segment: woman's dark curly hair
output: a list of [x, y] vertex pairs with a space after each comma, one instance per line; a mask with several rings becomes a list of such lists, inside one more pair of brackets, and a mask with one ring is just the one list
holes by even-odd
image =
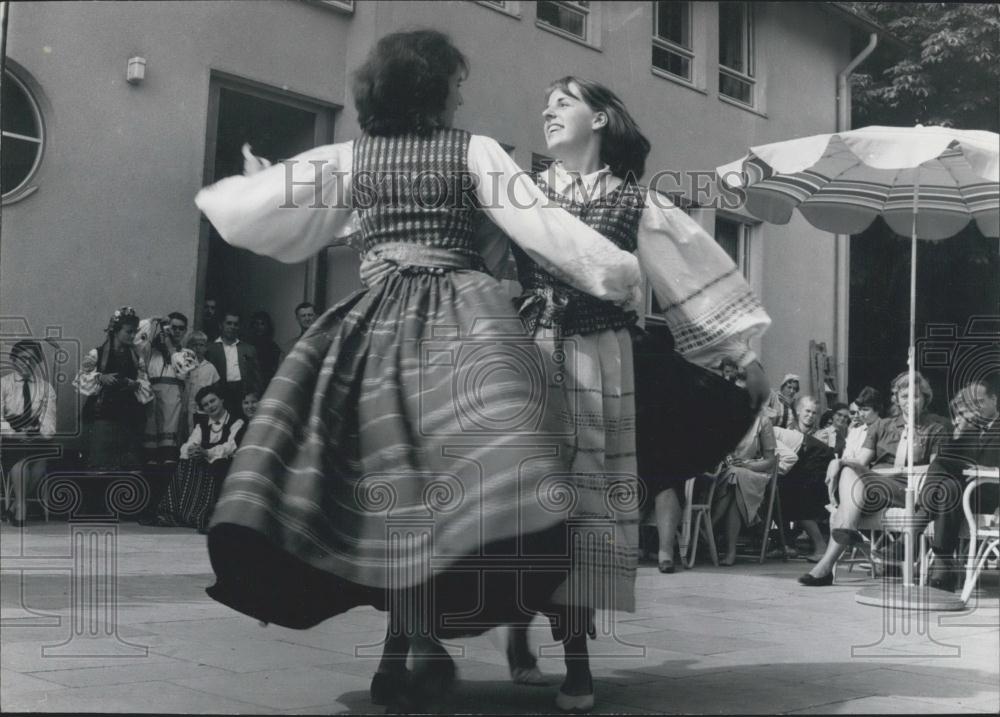
[[440, 115], [444, 111], [449, 93], [449, 81], [456, 71], [469, 69], [467, 60], [444, 33], [432, 30], [390, 33], [380, 39], [354, 77], [353, 92], [360, 126], [368, 135], [389, 136], [412, 133], [425, 136], [440, 125]]
[[[555, 91], [559, 90], [584, 102], [595, 112], [604, 112], [609, 119], [602, 132], [600, 160], [609, 166], [613, 175], [634, 182], [644, 174], [646, 159], [651, 149], [650, 143], [644, 135], [620, 98], [608, 88], [597, 82], [572, 76], [566, 76], [552, 83], [545, 92], [546, 99]], [[571, 88], [571, 83], [579, 87], [578, 91]]]

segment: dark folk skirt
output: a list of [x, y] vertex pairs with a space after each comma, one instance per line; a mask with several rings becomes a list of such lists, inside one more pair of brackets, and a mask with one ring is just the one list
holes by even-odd
[[560, 394], [546, 394], [547, 357], [527, 333], [496, 280], [476, 271], [399, 270], [376, 288], [358, 293], [323, 314], [297, 342], [270, 384], [234, 458], [209, 529], [208, 548], [217, 580], [209, 596], [256, 619], [302, 629], [359, 605], [408, 610], [434, 621], [430, 628], [440, 637], [481, 633], [499, 624], [524, 622], [544, 607], [567, 575], [566, 510], [559, 493], [570, 464], [558, 419]]
[[208, 463], [204, 461], [183, 459], [178, 462], [173, 476], [156, 508], [156, 524], [175, 527], [191, 527], [202, 531], [206, 529], [217, 499], [220, 486], [231, 461], [219, 461]]

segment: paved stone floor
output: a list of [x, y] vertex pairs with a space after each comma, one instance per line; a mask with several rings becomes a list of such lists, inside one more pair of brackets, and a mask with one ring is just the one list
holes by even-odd
[[[305, 632], [266, 626], [212, 602], [203, 591], [212, 581], [204, 537], [187, 530], [142, 527], [129, 522], [113, 528], [78, 529], [72, 539], [68, 523], [34, 521], [23, 534], [5, 524], [0, 534], [2, 589], [0, 708], [4, 711], [330, 714], [383, 712], [368, 701], [368, 686], [385, 626], [385, 616], [373, 610], [357, 609]], [[935, 613], [926, 619], [856, 604], [853, 593], [871, 581], [808, 589], [795, 583], [806, 562], [741, 562], [731, 569], [704, 565], [672, 575], [660, 575], [653, 566], [640, 567], [637, 613], [623, 615], [590, 646], [596, 682], [596, 713], [998, 713], [1000, 605], [996, 575], [988, 575], [974, 607], [963, 613]], [[448, 713], [528, 714], [550, 711], [562, 668], [559, 649], [539, 663], [554, 682], [549, 688], [511, 685], [495, 633], [453, 645], [461, 680], [444, 706]], [[539, 621], [532, 626], [532, 645], [549, 644], [548, 628]]]

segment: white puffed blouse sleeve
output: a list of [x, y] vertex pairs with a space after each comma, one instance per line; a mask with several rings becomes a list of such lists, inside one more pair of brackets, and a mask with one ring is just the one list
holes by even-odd
[[356, 218], [351, 206], [352, 155], [353, 141], [320, 146], [248, 176], [242, 175], [228, 177], [202, 189], [195, 198], [195, 203], [229, 244], [288, 263], [304, 261], [328, 246], [345, 242], [357, 229]]
[[664, 311], [664, 316], [675, 340], [676, 349], [688, 360], [706, 368], [717, 369], [723, 357], [732, 358], [743, 367], [757, 359], [749, 342], [764, 333], [772, 321], [736, 265], [720, 245], [696, 222], [662, 194], [650, 190], [639, 227], [637, 252], [644, 273]]

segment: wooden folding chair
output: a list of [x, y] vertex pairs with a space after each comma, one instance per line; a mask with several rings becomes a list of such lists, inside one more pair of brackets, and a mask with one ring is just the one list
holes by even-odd
[[782, 518], [780, 498], [778, 487], [778, 469], [777, 462], [772, 470], [765, 497], [766, 513], [763, 523], [763, 531], [759, 561], [763, 563], [765, 559], [771, 539], [771, 530], [773, 522], [777, 526], [783, 561], [787, 559], [787, 548], [785, 537], [784, 523]]

